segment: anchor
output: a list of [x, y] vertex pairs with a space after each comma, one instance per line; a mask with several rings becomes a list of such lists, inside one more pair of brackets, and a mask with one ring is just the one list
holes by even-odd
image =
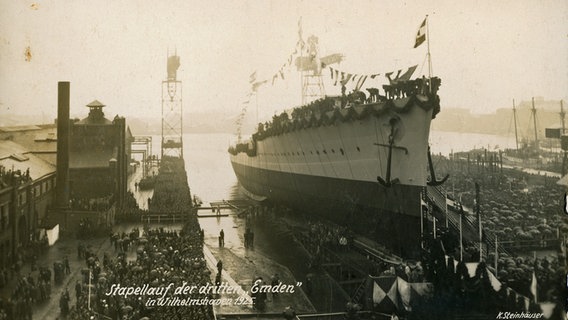
[[[409, 150], [405, 149], [407, 148], [394, 146], [395, 125], [398, 119], [395, 118], [391, 118], [389, 122], [391, 127], [391, 131], [388, 139], [389, 143], [388, 146], [389, 150], [388, 153], [387, 168], [386, 177], [386, 181], [378, 175], [377, 178], [378, 182], [385, 187], [389, 188], [396, 184], [400, 182], [398, 178], [391, 180], [391, 174], [392, 152], [392, 148], [404, 149], [407, 155]], [[374, 145], [384, 146], [386, 145], [376, 143]]]
[[436, 178], [430, 150], [430, 145], [428, 148], [428, 160], [431, 178], [431, 181], [429, 181], [428, 180], [427, 185], [432, 186], [438, 186], [442, 184], [449, 178], [449, 174], [445, 174], [447, 175], [441, 180], [436, 180]]

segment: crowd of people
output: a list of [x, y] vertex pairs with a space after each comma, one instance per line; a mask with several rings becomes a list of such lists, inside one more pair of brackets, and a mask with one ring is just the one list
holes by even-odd
[[182, 213], [186, 212], [192, 208], [192, 200], [186, 176], [183, 159], [165, 156], [161, 160], [160, 170], [156, 180], [153, 197], [149, 201], [149, 212], [172, 213]]
[[[564, 189], [555, 183], [556, 179], [542, 175], [537, 175], [510, 169], [501, 170], [498, 166], [478, 159], [485, 159], [484, 152], [469, 157], [476, 160], [467, 164], [466, 160], [438, 158], [438, 166], [450, 173], [451, 179], [444, 187], [452, 199], [472, 209], [469, 219], [477, 219], [475, 210], [478, 204], [484, 236], [493, 233], [499, 246], [507, 250], [496, 255], [491, 251], [487, 256], [490, 271], [496, 275], [498, 279], [520, 294], [528, 297], [533, 295], [529, 290], [534, 274], [536, 279], [539, 301], [556, 301], [562, 295], [563, 289], [561, 285], [563, 277], [566, 260], [562, 235], [568, 232], [568, 219], [563, 212], [564, 204]], [[479, 261], [479, 248], [476, 244], [464, 241], [464, 261]], [[479, 205], [476, 199], [475, 184], [480, 186]], [[536, 255], [536, 251], [547, 252], [547, 256]]]
[[19, 271], [16, 272], [17, 280], [9, 298], [4, 300], [0, 299], [0, 320], [6, 320], [10, 319], [17, 320], [31, 320], [33, 316], [33, 312], [37, 304], [47, 301], [51, 298], [52, 285], [51, 276], [51, 271], [45, 267], [41, 267], [38, 276], [34, 277], [31, 273], [24, 275]]
[[440, 158], [440, 167], [448, 167], [451, 178], [444, 186], [454, 200], [459, 201], [466, 207], [475, 208], [476, 204], [475, 185], [476, 181], [480, 186], [480, 205], [483, 227], [493, 233], [502, 241], [513, 241], [512, 245], [524, 241], [558, 239], [559, 234], [568, 232], [568, 220], [562, 212], [564, 196], [564, 189], [555, 183], [555, 178], [540, 176], [509, 169], [503, 169], [503, 172], [494, 168], [480, 167], [472, 161], [469, 170], [463, 168], [464, 160], [451, 160]]
[[307, 244], [310, 252], [315, 252], [317, 256], [321, 252], [322, 246], [327, 246], [333, 249], [339, 249], [343, 251], [347, 250], [353, 241], [353, 235], [345, 226], [332, 226], [316, 220], [317, 221], [310, 221], [308, 225], [308, 233], [309, 243]]
[[[101, 257], [88, 247], [78, 247], [78, 256], [84, 260], [83, 279], [75, 284], [76, 303], [72, 305], [68, 288], [60, 295], [60, 309], [67, 319], [74, 320], [108, 317], [112, 319], [141, 319], [145, 317], [152, 319], [168, 319], [177, 318], [203, 320], [213, 319], [212, 306], [170, 307], [146, 307], [147, 298], [136, 295], [126, 297], [119, 295], [107, 295], [112, 285], [118, 283], [122, 286], [141, 287], [146, 284], [155, 287], [165, 287], [172, 283], [174, 287], [181, 286], [184, 281], [199, 286], [210, 283], [210, 272], [207, 268], [204, 260], [199, 226], [196, 220], [186, 224], [181, 231], [145, 228], [143, 232], [135, 228], [130, 233], [112, 233], [110, 240], [115, 249], [113, 258], [107, 252]], [[200, 293], [190, 295], [178, 295], [177, 298], [201, 298]], [[136, 251], [136, 258], [132, 260], [126, 257]], [[165, 297], [171, 297], [172, 291]]]
[[[23, 276], [21, 270], [25, 261], [31, 261], [33, 271], [35, 262], [20, 256], [17, 263], [13, 268], [0, 270], [0, 287], [6, 286], [14, 276], [18, 278], [9, 300], [0, 300], [0, 320], [11, 319], [32, 319], [33, 311], [39, 302], [57, 299], [60, 311], [60, 317], [71, 320], [96, 319], [106, 319], [137, 320], [145, 317], [153, 319], [185, 319], [208, 320], [214, 318], [211, 305], [204, 305], [185, 307], [162, 306], [158, 307], [146, 306], [146, 297], [134, 296], [106, 295], [111, 285], [119, 283], [123, 286], [142, 286], [146, 284], [156, 287], [168, 286], [172, 282], [174, 287], [181, 286], [184, 281], [200, 287], [211, 282], [211, 276], [203, 257], [203, 232], [199, 226], [196, 215], [186, 220], [182, 230], [151, 229], [146, 228], [142, 231], [135, 227], [129, 232], [111, 233], [109, 239], [115, 253], [107, 252], [100, 256], [93, 247], [79, 243], [77, 247], [77, 259], [84, 260], [84, 266], [80, 271], [80, 278], [73, 287], [63, 284], [71, 272], [68, 257], [53, 263], [53, 269], [41, 265], [37, 278], [31, 274]], [[192, 208], [190, 195], [182, 162], [167, 158], [162, 160], [162, 168], [154, 194], [152, 210], [162, 210], [168, 212], [189, 212]], [[82, 219], [78, 229], [80, 238], [98, 236], [89, 232], [95, 227], [90, 219]], [[75, 201], [75, 208], [97, 210], [102, 203], [83, 201]], [[57, 297], [51, 293], [51, 285], [66, 286]], [[189, 295], [177, 295], [178, 298], [204, 298], [205, 294], [196, 293]], [[139, 212], [137, 206], [131, 205], [131, 209]]]

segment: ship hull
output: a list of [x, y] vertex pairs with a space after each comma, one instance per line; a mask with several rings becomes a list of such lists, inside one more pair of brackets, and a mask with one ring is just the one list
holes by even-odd
[[[420, 218], [414, 214], [420, 211], [420, 187], [400, 184], [387, 189], [376, 182], [369, 182], [280, 172], [250, 167], [233, 162], [233, 168], [242, 187], [249, 193], [263, 197], [275, 203], [283, 204], [298, 211], [310, 214], [314, 214], [356, 231], [369, 237], [384, 245], [398, 255], [409, 257], [415, 257], [419, 256], [420, 241]], [[415, 213], [410, 215], [406, 213]]]
[[[349, 121], [329, 121], [324, 125], [295, 128], [255, 141], [254, 152], [231, 152], [231, 164], [242, 187], [253, 194], [310, 214], [317, 214], [369, 237], [384, 245], [394, 253], [407, 257], [417, 257], [420, 253], [421, 229], [421, 193], [427, 182], [427, 166], [428, 140], [433, 108], [426, 108], [408, 100], [398, 109], [396, 105], [367, 108], [376, 111], [372, 115]], [[357, 114], [364, 114], [364, 109], [359, 109]]]

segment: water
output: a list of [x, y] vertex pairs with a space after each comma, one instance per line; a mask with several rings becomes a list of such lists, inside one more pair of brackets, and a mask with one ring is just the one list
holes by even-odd
[[462, 133], [439, 131], [430, 131], [430, 140], [431, 150], [433, 154], [440, 154], [447, 156], [452, 152], [468, 151], [474, 149], [478, 149], [485, 148], [491, 151], [503, 150], [509, 148], [515, 148], [515, 138], [494, 135], [473, 133]]

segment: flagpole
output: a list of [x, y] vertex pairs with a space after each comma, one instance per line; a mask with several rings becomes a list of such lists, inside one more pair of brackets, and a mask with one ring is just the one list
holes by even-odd
[[464, 214], [462, 206], [460, 202], [460, 206], [459, 223], [459, 231], [460, 255], [460, 261], [463, 261], [463, 243], [462, 224], [462, 220], [463, 214]]
[[423, 222], [424, 216], [423, 201], [424, 195], [425, 194], [421, 193], [420, 198], [421, 199], [420, 204], [420, 212], [421, 216], [420, 219], [420, 238], [421, 248], [425, 248], [423, 247], [424, 229], [424, 220]]
[[[437, 238], [436, 225], [436, 218], [433, 214], [432, 216], [433, 220], [433, 236], [435, 240]], [[431, 206], [429, 204], [429, 210]]]
[[495, 238], [495, 255], [494, 259], [495, 271], [495, 275], [497, 275], [498, 269], [498, 239], [496, 235]]
[[[426, 29], [427, 33], [426, 37], [427, 43], [427, 51], [428, 63], [429, 75], [429, 79], [431, 78], [432, 74], [431, 54], [430, 51], [430, 43], [429, 38], [430, 40], [429, 31], [429, 26], [428, 15], [426, 15]], [[431, 90], [431, 84], [430, 86], [430, 92]]]

